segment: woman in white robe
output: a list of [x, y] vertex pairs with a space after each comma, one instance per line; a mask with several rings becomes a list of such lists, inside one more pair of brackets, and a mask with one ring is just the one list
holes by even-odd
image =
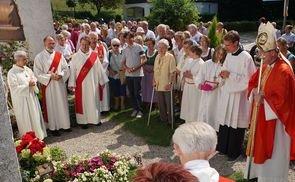
[[[202, 90], [202, 97], [201, 95], [199, 114], [198, 121], [207, 123], [211, 126], [218, 132], [219, 128], [219, 122], [216, 113], [217, 109], [217, 104], [220, 94], [220, 88], [218, 87], [222, 86], [222, 78], [220, 77], [219, 76], [223, 62], [224, 62], [226, 54], [226, 50], [220, 46], [218, 47], [217, 47], [213, 55], [213, 59], [211, 59], [205, 62], [202, 66], [200, 73], [195, 81], [196, 85]], [[205, 84], [211, 85], [213, 90], [206, 90], [200, 87], [204, 86], [205, 82], [205, 81], [216, 82], [220, 83], [219, 84], [211, 83], [207, 83]]]
[[192, 59], [187, 60], [181, 71], [181, 77], [184, 81], [184, 88], [182, 98], [181, 109], [180, 118], [186, 121], [186, 122], [190, 122], [197, 121], [200, 103], [201, 96], [201, 92], [196, 86], [194, 82], [194, 81], [197, 77], [201, 67], [204, 62], [199, 56], [203, 53], [202, 52], [201, 48], [195, 45], [194, 45], [190, 47], [189, 55]]
[[23, 51], [17, 51], [14, 56], [16, 63], [8, 72], [8, 79], [7, 77], [9, 87], [11, 92], [11, 97], [15, 114], [20, 137], [27, 132], [34, 131], [37, 137], [43, 140], [47, 136], [46, 129], [43, 118], [39, 101], [36, 95], [38, 93], [38, 89], [36, 85], [37, 80], [33, 73], [31, 69], [25, 66], [27, 58], [26, 57], [26, 53]]

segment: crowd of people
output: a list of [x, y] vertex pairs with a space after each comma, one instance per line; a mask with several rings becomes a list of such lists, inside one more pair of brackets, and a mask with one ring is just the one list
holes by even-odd
[[[27, 54], [23, 51], [16, 51], [14, 55], [15, 64], [8, 74], [8, 80], [20, 135], [24, 134], [28, 131], [35, 131], [37, 136], [42, 139], [47, 136], [46, 127], [54, 135], [59, 136], [62, 130], [71, 132], [67, 94], [75, 94], [75, 111], [78, 124], [85, 130], [90, 125], [101, 125], [101, 112], [108, 112], [111, 108], [116, 111], [126, 108], [125, 103], [127, 94], [133, 110], [130, 117], [142, 118], [144, 114], [144, 106], [157, 103], [160, 114], [160, 120], [168, 125], [172, 124], [176, 108], [180, 108], [180, 118], [186, 122], [175, 131], [173, 138], [175, 152], [180, 158], [181, 164], [201, 181], [218, 181], [219, 176], [216, 170], [211, 168], [207, 160], [215, 153], [215, 149], [222, 155], [227, 156], [229, 162], [235, 161], [243, 152], [243, 146], [245, 131], [252, 122], [253, 114], [252, 100], [260, 103], [262, 107], [258, 113], [258, 131], [267, 128], [266, 135], [261, 137], [253, 136], [260, 147], [255, 147], [254, 154], [254, 162], [257, 168], [256, 172], [252, 172], [252, 177], [258, 177], [259, 181], [287, 181], [288, 175], [287, 165], [290, 157], [295, 157], [291, 143], [295, 139], [294, 112], [295, 80], [292, 68], [295, 63], [295, 57], [289, 50], [293, 47], [295, 36], [289, 29], [290, 25], [286, 25], [285, 34], [279, 37], [276, 29], [269, 22], [260, 24], [258, 32], [268, 29], [257, 37], [259, 57], [264, 59], [265, 65], [263, 72], [261, 92], [257, 92], [259, 71], [256, 67], [250, 54], [241, 46], [239, 33], [233, 30], [228, 31], [223, 27], [223, 22], [218, 23], [217, 34], [222, 37], [222, 44], [214, 48], [210, 48], [210, 40], [207, 35], [208, 30], [201, 22], [198, 27], [194, 24], [187, 25], [187, 30], [174, 32], [168, 25], [160, 24], [154, 30], [150, 30], [147, 21], [111, 22], [107, 25], [100, 25], [96, 22], [79, 24], [74, 19], [72, 23], [61, 25], [55, 24], [56, 37], [48, 36], [44, 37], [44, 50], [35, 57], [33, 71], [26, 66], [27, 60]], [[42, 105], [43, 115], [36, 95], [40, 88], [42, 93]], [[284, 167], [278, 172], [272, 173], [276, 168], [278, 159]], [[283, 142], [287, 145], [282, 150], [277, 144]], [[267, 139], [270, 149], [260, 137]], [[284, 136], [277, 139], [277, 132]], [[158, 167], [151, 165], [148, 171]], [[267, 71], [266, 67], [271, 67], [273, 71]], [[284, 153], [284, 159], [277, 158]], [[143, 170], [142, 176], [147, 175]], [[258, 136], [264, 135], [262, 131]]]

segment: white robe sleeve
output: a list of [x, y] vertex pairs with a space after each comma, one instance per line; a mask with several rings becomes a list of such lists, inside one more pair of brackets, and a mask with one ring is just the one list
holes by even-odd
[[277, 115], [275, 114], [265, 99], [264, 100], [264, 105], [266, 121], [271, 120], [278, 119]]
[[77, 56], [74, 56], [71, 62], [70, 70], [70, 74], [68, 83], [68, 87], [76, 87], [76, 68], [77, 70], [75, 62], [76, 61], [75, 58]]
[[34, 61], [34, 69], [33, 67], [34, 73], [38, 81], [42, 84], [47, 86], [50, 80], [51, 76], [52, 75], [43, 71], [42, 66], [41, 60], [37, 57], [36, 57]]
[[60, 72], [59, 70], [58, 75], [61, 75], [64, 82], [67, 82], [65, 81], [69, 78], [70, 74], [70, 71], [68, 67], [68, 65], [64, 57], [62, 55], [60, 62], [60, 66], [59, 64], [60, 68]]
[[197, 87], [203, 82], [202, 80], [204, 79], [203, 74], [202, 68], [205, 66], [204, 62], [201, 60], [200, 60], [201, 62], [197, 64], [199, 65], [195, 66], [196, 68], [192, 70], [193, 79], [195, 83], [195, 84]]
[[251, 57], [248, 57], [246, 61], [244, 61], [245, 63], [246, 64], [242, 65], [243, 67], [242, 71], [238, 73], [232, 72], [231, 71], [228, 79], [227, 90], [227, 91], [231, 93], [244, 91], [248, 88], [248, 84], [249, 80], [254, 72], [255, 72], [255, 66], [253, 62]]
[[98, 70], [99, 74], [98, 72], [99, 76], [98, 74], [99, 78], [99, 84], [101, 85], [105, 85], [108, 81], [109, 83], [109, 80], [102, 65], [99, 60], [97, 60], [98, 64]]
[[10, 89], [13, 94], [13, 95], [24, 96], [26, 97], [29, 96], [30, 86], [29, 87], [29, 82], [21, 84], [19, 84], [16, 74], [9, 72], [8, 75], [7, 79], [8, 85]]

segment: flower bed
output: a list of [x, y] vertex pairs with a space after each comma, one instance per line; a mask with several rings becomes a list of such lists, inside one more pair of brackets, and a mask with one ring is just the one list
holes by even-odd
[[[51, 148], [47, 147], [45, 143], [37, 138], [34, 132], [27, 132], [22, 138], [22, 139], [15, 142], [17, 152], [22, 174], [23, 181], [37, 182], [42, 181], [51, 181], [62, 182], [67, 181], [80, 182], [84, 181], [103, 182], [103, 181], [110, 182], [128, 182], [137, 167], [134, 163], [131, 162], [131, 157], [117, 155], [107, 150], [100, 153], [93, 157], [84, 157], [84, 158], [76, 156], [72, 157], [69, 161], [65, 162], [65, 152], [56, 147]], [[45, 177], [38, 169], [45, 164], [52, 164], [53, 168], [53, 172], [47, 173]]]

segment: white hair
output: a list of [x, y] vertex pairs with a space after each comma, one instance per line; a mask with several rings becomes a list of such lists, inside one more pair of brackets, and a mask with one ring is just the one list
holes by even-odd
[[61, 27], [62, 30], [68, 30], [68, 25], [67, 24], [63, 24]]
[[164, 44], [168, 50], [169, 46], [170, 48], [168, 40], [164, 39], [162, 39], [157, 43], [160, 44]]
[[161, 28], [165, 30], [166, 31], [167, 30], [167, 26], [164, 24], [159, 24], [157, 27], [157, 29], [160, 29]]
[[173, 142], [178, 145], [180, 149], [183, 154], [189, 154], [197, 152], [207, 152], [211, 150], [215, 150], [216, 149], [217, 139], [216, 131], [209, 125], [207, 123], [201, 122], [190, 122], [182, 125], [178, 128], [175, 131], [173, 137]]
[[18, 59], [23, 57], [27, 57], [27, 53], [25, 51], [19, 50], [15, 52], [14, 53], [14, 60], [18, 60]]
[[117, 38], [113, 38], [111, 41], [111, 45], [118, 44], [120, 44], [120, 40]]
[[94, 36], [98, 38], [98, 36], [97, 32], [91, 31], [90, 31], [88, 35], [90, 38], [90, 36]]
[[194, 24], [190, 24], [189, 26], [188, 24], [188, 29], [192, 29], [193, 31], [197, 31], [198, 29], [196, 25]]

